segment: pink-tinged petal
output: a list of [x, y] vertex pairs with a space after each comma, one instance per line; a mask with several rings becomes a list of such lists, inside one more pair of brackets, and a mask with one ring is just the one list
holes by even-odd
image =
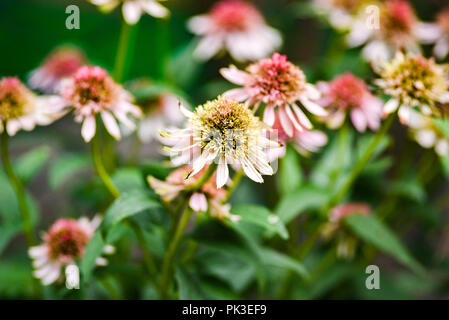
[[28, 251], [29, 256], [34, 259], [41, 258], [39, 257], [44, 257], [47, 255], [48, 249], [45, 245], [38, 245], [40, 246], [35, 246], [30, 248]]
[[221, 68], [219, 71], [222, 76], [229, 81], [235, 84], [240, 85], [244, 85], [249, 76], [246, 72], [239, 70], [236, 66], [232, 65], [231, 65], [227, 68]]
[[211, 35], [205, 37], [199, 41], [198, 45], [193, 54], [197, 58], [201, 60], [208, 60], [211, 58], [222, 48], [223, 44], [223, 38], [219, 35]]
[[236, 101], [241, 102], [248, 99], [248, 94], [245, 89], [241, 88], [235, 88], [237, 89], [232, 89], [228, 91], [227, 91], [222, 95], [225, 97]]
[[101, 116], [107, 130], [115, 139], [119, 140], [121, 137], [120, 130], [118, 125], [115, 119], [112, 115], [112, 114], [107, 111], [103, 111], [102, 113], [101, 111]]
[[203, 193], [199, 193], [197, 192], [192, 195], [189, 201], [189, 206], [196, 212], [203, 212], [207, 211], [207, 207], [208, 207], [207, 203], [207, 199], [205, 195]]
[[142, 9], [139, 2], [134, 0], [130, 0], [132, 1], [127, 1], [123, 4], [122, 9], [123, 15], [125, 20], [128, 24], [132, 25], [136, 24], [139, 20], [142, 12]]
[[344, 122], [346, 115], [345, 111], [341, 110], [338, 110], [338, 111], [332, 114], [327, 118], [326, 122], [329, 128], [334, 129], [339, 128]]
[[285, 107], [285, 111], [290, 121], [293, 125], [296, 130], [300, 132], [304, 130], [298, 122], [298, 121], [295, 117], [289, 105], [286, 105]]
[[154, 17], [161, 18], [167, 17], [170, 13], [168, 9], [163, 6], [156, 1], [150, 1], [149, 0], [141, 2], [141, 5], [144, 11], [148, 13], [150, 15]]
[[410, 107], [402, 105], [399, 109], [398, 114], [399, 119], [400, 121], [403, 125], [407, 125], [410, 119], [411, 109]]
[[82, 125], [81, 134], [85, 142], [90, 142], [94, 136], [96, 131], [96, 124], [95, 117], [93, 116], [89, 116], [85, 118]]
[[350, 113], [351, 119], [354, 126], [359, 132], [364, 132], [366, 129], [367, 125], [367, 121], [365, 116], [363, 112], [359, 109], [352, 109]]
[[49, 285], [54, 282], [59, 278], [60, 274], [60, 267], [58, 266], [53, 266], [44, 277], [40, 278], [43, 280], [41, 280], [43, 285]]
[[279, 118], [282, 128], [286, 134], [290, 137], [294, 136], [293, 135], [293, 128], [291, 123], [289, 119], [284, 110], [284, 107], [280, 107], [278, 113]]
[[292, 104], [293, 111], [294, 111], [301, 125], [310, 130], [312, 128], [312, 124], [304, 113], [296, 104]]
[[216, 182], [217, 188], [220, 188], [224, 186], [228, 180], [229, 176], [229, 171], [228, 166], [224, 157], [221, 157], [218, 164]]
[[437, 137], [434, 131], [427, 129], [422, 129], [424, 130], [419, 130], [416, 132], [416, 136], [415, 136], [417, 141], [421, 146], [425, 148], [429, 148], [435, 145]]
[[206, 15], [197, 15], [199, 16], [195, 16], [190, 19], [189, 20], [187, 24], [188, 29], [193, 33], [198, 35], [202, 35], [208, 33], [211, 29], [213, 26], [212, 20]]
[[301, 102], [309, 112], [318, 116], [326, 116], [328, 113], [324, 108], [316, 103], [309, 100], [305, 98], [304, 98], [300, 100]]
[[437, 24], [433, 23], [416, 22], [414, 27], [414, 31], [415, 35], [420, 42], [424, 44], [428, 44], [433, 43], [439, 39], [443, 35], [443, 31]]
[[270, 148], [266, 150], [267, 158], [269, 162], [272, 162], [277, 159], [280, 158], [284, 157], [284, 156], [286, 152], [286, 147], [285, 143], [282, 147], [274, 148]]
[[307, 84], [309, 83], [305, 84], [308, 95], [308, 98], [312, 100], [317, 100], [321, 97], [321, 93], [320, 92], [316, 87], [311, 84]]
[[433, 50], [434, 54], [437, 58], [441, 60], [445, 58], [448, 55], [449, 51], [449, 38], [446, 36], [436, 42], [436, 44]]
[[275, 117], [274, 106], [272, 105], [267, 105], [264, 112], [263, 119], [263, 121], [268, 125], [272, 127], [275, 121]]

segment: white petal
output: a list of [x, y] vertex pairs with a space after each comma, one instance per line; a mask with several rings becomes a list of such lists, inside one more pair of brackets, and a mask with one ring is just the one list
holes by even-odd
[[250, 179], [256, 182], [261, 183], [264, 181], [262, 177], [257, 171], [254, 167], [246, 158], [247, 157], [242, 157], [241, 159], [240, 157], [240, 162], [245, 173]]
[[436, 135], [434, 131], [426, 129], [422, 130], [419, 130], [416, 134], [416, 139], [419, 144], [423, 147], [425, 148], [429, 148], [435, 145], [436, 139]]
[[193, 33], [198, 34], [196, 35], [201, 35], [205, 34], [213, 27], [211, 19], [206, 15], [200, 15], [190, 18], [187, 24], [188, 29]]
[[435, 56], [439, 59], [441, 60], [443, 59], [448, 55], [449, 51], [449, 39], [448, 37], [444, 37], [440, 39], [436, 44], [433, 51]]
[[309, 111], [313, 114], [317, 115], [318, 116], [326, 116], [328, 113], [324, 108], [316, 103], [309, 100], [305, 98], [304, 98], [300, 100], [301, 102], [306, 108]]
[[6, 122], [6, 130], [8, 134], [8, 135], [13, 136], [18, 132], [21, 128], [20, 122], [16, 120], [10, 120]]
[[85, 118], [82, 125], [81, 134], [85, 142], [90, 142], [93, 137], [94, 137], [96, 130], [96, 123], [95, 116], [89, 116]]
[[395, 111], [396, 111], [399, 106], [399, 101], [395, 99], [391, 99], [384, 105], [383, 109], [383, 113], [385, 114], [389, 114]]
[[437, 143], [435, 147], [436, 152], [441, 156], [444, 156], [448, 154], [449, 150], [449, 144], [447, 140], [445, 139], [440, 139]]
[[142, 9], [138, 1], [132, 0], [128, 1], [126, 1], [123, 5], [122, 10], [125, 21], [129, 24], [132, 25], [136, 24], [139, 20], [142, 12]]
[[289, 137], [292, 137], [293, 135], [293, 130], [292, 125], [288, 117], [285, 112], [284, 107], [280, 107], [278, 113], [279, 117], [282, 128]]
[[221, 157], [219, 161], [217, 172], [217, 176], [216, 181], [217, 188], [220, 188], [225, 185], [228, 180], [229, 176], [229, 171], [228, 166], [224, 157]]
[[245, 89], [241, 88], [235, 88], [237, 89], [233, 89], [226, 91], [227, 92], [223, 93], [223, 96], [236, 101], [240, 102], [248, 99], [249, 96], [248, 95]]
[[169, 10], [160, 4], [156, 1], [152, 0], [145, 0], [141, 2], [143, 9], [144, 10], [149, 14], [153, 16], [158, 18], [162, 18], [166, 17], [170, 14]]
[[205, 195], [202, 193], [195, 192], [191, 197], [189, 201], [189, 206], [196, 212], [203, 212], [207, 211], [207, 207], [208, 207], [207, 203], [207, 199]]
[[270, 105], [267, 105], [264, 112], [263, 121], [268, 125], [272, 127], [275, 121], [275, 117], [274, 106]]
[[210, 35], [205, 37], [199, 41], [198, 45], [194, 52], [194, 56], [199, 59], [202, 60], [207, 60], [211, 58], [220, 50], [223, 45], [223, 40], [221, 36], [214, 35]]
[[312, 124], [304, 113], [296, 104], [292, 104], [293, 111], [294, 111], [301, 125], [308, 129], [310, 129], [312, 128]]
[[245, 72], [240, 70], [235, 66], [231, 65], [227, 68], [221, 68], [219, 71], [222, 76], [229, 81], [235, 84], [240, 85], [244, 85], [249, 75]]
[[29, 257], [36, 259], [41, 257], [46, 256], [46, 255], [48, 251], [47, 247], [43, 245], [38, 246], [32, 247], [28, 250]]
[[43, 277], [41, 279], [43, 285], [49, 285], [54, 282], [59, 278], [60, 274], [60, 267], [58, 266], [52, 266], [46, 275]]
[[115, 139], [119, 140], [121, 137], [120, 130], [118, 125], [115, 119], [110, 112], [106, 111], [101, 111], [101, 116], [107, 130]]

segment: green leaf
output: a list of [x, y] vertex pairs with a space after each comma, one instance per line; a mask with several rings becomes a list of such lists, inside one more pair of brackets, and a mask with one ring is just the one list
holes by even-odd
[[394, 233], [375, 216], [371, 215], [365, 216], [356, 214], [347, 217], [344, 220], [351, 230], [358, 235], [364, 240], [384, 252], [389, 254], [414, 271], [420, 274], [424, 273], [422, 266], [410, 255], [405, 247], [401, 243]]
[[146, 187], [144, 179], [142, 173], [138, 170], [134, 168], [123, 168], [116, 171], [112, 178], [114, 184], [118, 189], [121, 193], [130, 191], [136, 189], [142, 190]]
[[252, 223], [260, 226], [267, 230], [268, 232], [277, 234], [284, 239], [288, 239], [288, 232], [284, 225], [281, 221], [277, 215], [275, 215], [266, 208], [261, 206], [253, 205], [240, 205], [235, 207], [231, 210], [233, 214], [239, 215], [241, 217], [241, 221]]
[[301, 168], [299, 162], [299, 156], [297, 152], [292, 147], [287, 147], [286, 155], [280, 161], [280, 166], [278, 174], [280, 192], [283, 194], [288, 194], [299, 188], [303, 181], [303, 176]]
[[43, 168], [49, 158], [50, 152], [49, 148], [44, 146], [45, 147], [40, 147], [28, 152], [24, 155], [19, 158], [14, 165], [14, 168], [19, 178], [26, 184]]
[[49, 172], [49, 183], [52, 190], [55, 190], [62, 186], [63, 184], [76, 174], [82, 170], [91, 167], [91, 159], [85, 155], [73, 154], [68, 154], [58, 158], [51, 166]]
[[178, 286], [179, 296], [179, 300], [202, 300], [210, 298], [207, 295], [201, 287], [201, 283], [199, 279], [192, 273], [185, 270], [181, 268], [177, 267], [175, 273], [175, 278]]
[[107, 211], [104, 217], [102, 225], [103, 230], [105, 230], [124, 219], [132, 216], [141, 212], [145, 210], [161, 207], [160, 203], [156, 200], [150, 197], [149, 193], [143, 190], [136, 190], [138, 189], [123, 193], [117, 200], [116, 199]]
[[192, 41], [183, 47], [173, 56], [168, 65], [167, 72], [170, 78], [175, 83], [180, 87], [185, 88], [194, 85], [195, 79], [199, 74], [202, 64], [198, 60], [194, 58], [193, 52], [197, 46], [196, 41]]
[[305, 211], [308, 210], [318, 209], [329, 200], [330, 194], [324, 190], [314, 187], [306, 186], [290, 194], [283, 197], [277, 206], [275, 211], [283, 223], [287, 224], [294, 219], [299, 215]]
[[264, 248], [263, 251], [264, 263], [268, 265], [285, 269], [291, 270], [298, 274], [300, 277], [307, 278], [309, 275], [305, 267], [300, 263], [294, 259], [286, 255], [269, 248]]
[[96, 259], [102, 254], [105, 244], [102, 236], [100, 232], [96, 232], [87, 245], [86, 250], [82, 259], [80, 268], [82, 273], [84, 277], [84, 283], [88, 282], [91, 276], [92, 272], [95, 267], [96, 263]]

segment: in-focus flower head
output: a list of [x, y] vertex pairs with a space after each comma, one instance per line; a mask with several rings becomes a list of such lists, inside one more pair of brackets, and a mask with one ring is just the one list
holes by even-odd
[[446, 112], [445, 104], [449, 103], [449, 77], [447, 65], [440, 65], [435, 62], [433, 58], [428, 59], [420, 54], [405, 54], [398, 52], [395, 57], [388, 63], [384, 63], [376, 72], [382, 77], [375, 82], [386, 94], [392, 97], [384, 106], [384, 113], [388, 114], [397, 110], [402, 123], [407, 125], [412, 107], [418, 107], [424, 115], [440, 116]]
[[101, 10], [107, 12], [112, 10], [116, 7], [121, 3], [123, 3], [122, 8], [123, 17], [128, 24], [133, 25], [139, 21], [142, 14], [145, 13], [157, 18], [163, 18], [167, 17], [170, 13], [166, 8], [158, 2], [165, 0], [89, 0], [92, 4], [99, 6]]
[[348, 112], [355, 128], [360, 132], [364, 132], [367, 126], [374, 131], [379, 128], [382, 115], [382, 101], [371, 93], [363, 80], [358, 78], [351, 73], [348, 72], [336, 77], [331, 82], [320, 82], [316, 85], [323, 95], [319, 102], [322, 106], [326, 107], [330, 114], [324, 118], [330, 128], [337, 128], [342, 125]]
[[28, 82], [31, 88], [40, 90], [46, 93], [57, 93], [62, 80], [73, 75], [80, 67], [86, 64], [86, 59], [83, 53], [78, 48], [65, 46], [56, 49], [50, 53], [39, 67], [31, 72]]
[[115, 83], [105, 70], [97, 66], [85, 66], [78, 69], [74, 75], [63, 84], [61, 94], [68, 105], [74, 108], [75, 118], [76, 122], [82, 122], [82, 136], [87, 143], [92, 139], [96, 131], [96, 116], [100, 115], [109, 133], [116, 139], [120, 139], [121, 135], [117, 120], [131, 130], [135, 130], [135, 123], [127, 117], [129, 113], [133, 118], [139, 118], [142, 114], [139, 108], [132, 104], [132, 96], [119, 85]]
[[367, 22], [368, 18], [366, 12], [362, 12], [358, 20], [352, 25], [350, 34], [347, 39], [349, 45], [353, 47], [367, 43], [363, 50], [363, 55], [366, 60], [376, 65], [382, 62], [391, 59], [398, 50], [404, 50], [408, 52], [420, 52], [419, 43], [429, 43], [435, 40], [437, 30], [434, 25], [427, 23], [420, 22], [416, 15], [412, 6], [407, 0], [387, 0], [375, 4], [379, 9], [379, 26], [370, 26]]
[[[87, 245], [102, 220], [98, 217], [91, 220], [83, 217], [78, 220], [61, 218], [57, 220], [43, 236], [43, 244], [29, 248], [29, 255], [33, 260], [34, 276], [40, 279], [44, 285], [48, 285], [56, 281], [60, 276], [62, 267], [76, 266], [75, 262], [83, 257]], [[107, 265], [107, 260], [100, 256], [96, 261], [96, 265]], [[109, 245], [104, 248], [104, 253], [114, 253], [114, 248]]]
[[181, 106], [181, 110], [188, 119], [188, 125], [186, 129], [167, 130], [160, 132], [163, 137], [173, 142], [171, 147], [164, 147], [168, 151], [176, 154], [185, 152], [188, 158], [193, 156], [192, 170], [191, 175], [195, 175], [207, 165], [217, 159], [218, 165], [216, 182], [219, 189], [227, 182], [229, 176], [228, 164], [234, 164], [242, 167], [248, 177], [257, 182], [262, 183], [263, 179], [261, 175], [272, 175], [273, 171], [267, 160], [265, 149], [272, 147], [278, 147], [277, 143], [269, 140], [263, 136], [264, 125], [252, 113], [244, 104], [219, 96], [216, 100], [210, 101], [196, 108], [193, 113]]
[[30, 90], [16, 77], [5, 77], [0, 80], [0, 133], [6, 128], [7, 133], [12, 136], [16, 134], [21, 129], [29, 131], [34, 129], [36, 125], [47, 125], [59, 118], [64, 114], [62, 110], [64, 106], [62, 99], [56, 96], [37, 96]]
[[306, 115], [297, 104], [298, 101], [311, 113], [321, 117], [327, 115], [327, 111], [315, 102], [320, 96], [319, 91], [312, 85], [306, 82], [306, 78], [301, 69], [288, 61], [286, 56], [275, 52], [271, 58], [263, 59], [247, 67], [246, 71], [241, 71], [232, 65], [228, 68], [224, 68], [220, 70], [221, 74], [228, 80], [244, 87], [227, 91], [224, 96], [240, 101], [246, 101], [246, 106], [253, 106], [254, 113], [262, 103], [266, 105], [264, 116], [264, 122], [270, 126], [274, 124], [276, 116], [275, 107], [280, 111], [277, 114], [284, 131], [289, 137], [293, 136], [295, 130], [301, 131], [305, 129], [311, 129], [312, 125]]
[[240, 61], [256, 60], [267, 56], [280, 47], [282, 42], [281, 37], [278, 31], [266, 25], [263, 17], [256, 7], [249, 3], [239, 0], [226, 0], [218, 2], [214, 5], [208, 14], [196, 16], [190, 19], [188, 25], [189, 29], [194, 33], [202, 37], [195, 51], [195, 55], [202, 60], [207, 60], [217, 54], [220, 49], [225, 48], [229, 51], [232, 57]]

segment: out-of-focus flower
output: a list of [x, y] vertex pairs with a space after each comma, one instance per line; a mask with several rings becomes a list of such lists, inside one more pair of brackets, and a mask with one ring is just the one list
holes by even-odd
[[348, 259], [353, 257], [355, 252], [357, 241], [351, 234], [344, 230], [342, 223], [342, 220], [347, 217], [355, 214], [366, 215], [370, 214], [372, 210], [370, 206], [364, 203], [345, 203], [347, 204], [342, 204], [335, 207], [330, 211], [329, 222], [323, 226], [322, 233], [323, 237], [327, 239], [334, 237], [338, 237], [337, 250], [337, 256]]
[[437, 16], [436, 21], [433, 25], [435, 29], [435, 45], [433, 51], [435, 57], [442, 60], [448, 55], [449, 51], [449, 6], [440, 12]]
[[285, 132], [282, 127], [278, 117], [277, 116], [275, 122], [273, 125], [273, 130], [277, 135], [279, 141], [281, 145], [279, 148], [271, 148], [267, 150], [268, 158], [270, 162], [274, 161], [276, 159], [281, 158], [285, 155], [286, 151], [287, 143], [291, 142], [293, 147], [301, 154], [305, 156], [309, 155], [310, 152], [318, 152], [320, 148], [326, 145], [328, 140], [327, 135], [323, 132], [319, 130], [307, 130], [299, 131], [295, 129], [292, 137], [289, 137]]
[[263, 183], [262, 175], [272, 175], [273, 171], [268, 162], [265, 150], [271, 147], [278, 147], [278, 143], [264, 137], [264, 125], [245, 105], [227, 98], [219, 97], [219, 98], [197, 107], [194, 112], [187, 111], [181, 104], [181, 111], [188, 119], [188, 127], [184, 129], [165, 130], [160, 133], [165, 138], [172, 141], [172, 147], [164, 147], [167, 151], [175, 154], [184, 153], [193, 160], [191, 175], [195, 175], [199, 172], [208, 164], [218, 159], [218, 165], [216, 179], [217, 188], [221, 188], [227, 181], [229, 177], [228, 163], [241, 166], [248, 177], [256, 182]]
[[0, 80], [0, 134], [4, 129], [10, 136], [14, 135], [21, 129], [29, 131], [34, 129], [36, 125], [48, 125], [59, 118], [64, 115], [63, 109], [64, 105], [63, 100], [56, 96], [37, 96], [31, 91], [16, 77], [5, 77]]
[[125, 20], [128, 24], [133, 25], [137, 23], [140, 19], [142, 13], [146, 13], [154, 17], [158, 18], [162, 18], [167, 17], [170, 13], [166, 8], [158, 2], [165, 0], [87, 0], [95, 5], [99, 6], [102, 11], [108, 12], [112, 10], [116, 7], [123, 2], [122, 9], [123, 16]]
[[366, 12], [363, 12], [358, 20], [352, 25], [350, 34], [348, 35], [347, 42], [352, 48], [366, 43], [362, 53], [366, 60], [376, 65], [384, 61], [391, 59], [398, 50], [404, 50], [408, 52], [420, 52], [419, 42], [428, 43], [434, 42], [438, 34], [434, 25], [427, 23], [420, 22], [416, 16], [412, 6], [407, 0], [388, 0], [375, 4], [379, 9], [379, 25], [375, 26], [368, 23], [369, 18]]
[[412, 136], [417, 142], [420, 145], [424, 148], [434, 148], [437, 154], [441, 156], [447, 155], [449, 151], [449, 142], [443, 131], [441, 129], [434, 121], [436, 120], [426, 116], [412, 110], [408, 124], [410, 128]]
[[78, 48], [65, 46], [56, 49], [50, 53], [39, 67], [31, 72], [28, 81], [31, 88], [40, 90], [45, 93], [55, 93], [59, 92], [61, 81], [66, 78], [71, 76], [82, 66], [86, 64], [86, 59], [83, 53]]
[[323, 15], [327, 18], [331, 26], [338, 30], [344, 31], [349, 30], [358, 17], [366, 6], [370, 4], [375, 3], [375, 1], [365, 0], [313, 0], [312, 2], [313, 8], [318, 14]]
[[282, 39], [278, 31], [266, 25], [263, 17], [259, 11], [253, 5], [243, 1], [237, 0], [226, 0], [216, 3], [208, 14], [196, 16], [189, 20], [188, 26], [191, 31], [201, 37], [202, 37], [194, 53], [197, 58], [204, 60], [209, 59], [219, 52], [223, 48], [227, 49], [233, 58], [239, 61], [251, 61], [263, 58], [267, 56], [280, 47], [282, 43]]
[[74, 108], [75, 117], [75, 121], [82, 122], [81, 134], [85, 141], [88, 142], [94, 137], [96, 130], [96, 116], [101, 114], [101, 118], [108, 132], [116, 139], [120, 139], [121, 135], [117, 120], [124, 125], [130, 130], [134, 130], [136, 126], [134, 122], [128, 118], [128, 113], [134, 118], [142, 117], [142, 112], [138, 107], [131, 103], [133, 99], [131, 95], [119, 85], [115, 83], [105, 70], [97, 66], [84, 66], [77, 70], [74, 75], [63, 83], [61, 93], [67, 104]]
[[446, 112], [445, 104], [449, 103], [449, 79], [448, 66], [436, 64], [433, 58], [427, 59], [420, 54], [414, 54], [410, 53], [406, 55], [398, 52], [393, 60], [388, 63], [384, 63], [377, 71], [381, 78], [374, 82], [383, 90], [385, 94], [390, 95], [391, 99], [384, 105], [384, 114], [389, 114], [398, 110], [398, 114], [400, 119], [403, 124], [407, 124], [413, 107], [418, 107], [424, 115], [440, 116]]
[[[221, 204], [226, 198], [226, 191], [222, 188], [218, 189], [214, 181], [216, 178], [217, 173], [215, 172], [209, 180], [197, 191], [190, 196], [189, 205], [194, 212], [204, 212], [209, 211], [210, 215], [221, 219], [228, 218], [235, 222], [239, 220], [239, 216], [233, 215], [230, 212], [230, 204]], [[197, 181], [205, 172], [208, 167], [205, 167], [195, 175], [191, 175], [192, 169], [191, 165], [187, 165], [171, 172], [164, 182], [151, 176], [148, 177], [148, 182], [155, 192], [161, 196], [163, 200], [169, 202], [178, 196], [180, 192], [184, 190]]]
[[379, 128], [382, 115], [382, 108], [383, 104], [381, 100], [373, 95], [369, 90], [365, 82], [348, 72], [335, 78], [329, 82], [319, 82], [317, 85], [323, 96], [318, 102], [329, 111], [329, 115], [323, 118], [329, 127], [334, 129], [340, 127], [344, 122], [345, 118], [348, 113], [355, 128], [360, 132], [364, 132], [367, 127], [375, 131]]
[[[306, 115], [297, 104], [298, 101], [311, 113], [321, 117], [327, 115], [327, 111], [322, 107], [312, 100], [320, 99], [320, 92], [312, 85], [306, 82], [306, 78], [302, 70], [288, 61], [285, 55], [274, 53], [271, 58], [263, 59], [247, 67], [246, 71], [241, 71], [232, 65], [228, 68], [224, 68], [220, 70], [221, 74], [228, 80], [233, 83], [244, 86], [242, 88], [232, 89], [224, 94], [224, 96], [239, 101], [246, 101], [246, 106], [253, 107], [254, 113], [263, 102], [266, 106], [263, 119], [265, 123], [272, 127], [277, 115], [285, 133], [292, 138], [295, 130], [300, 131], [312, 128], [312, 124]], [[277, 107], [278, 112], [274, 113]]]
[[[87, 245], [101, 221], [98, 216], [91, 220], [85, 217], [76, 220], [72, 219], [58, 219], [43, 236], [43, 244], [29, 248], [29, 255], [33, 260], [33, 266], [35, 270], [33, 273], [35, 277], [41, 279], [43, 285], [48, 285], [56, 281], [60, 276], [62, 267], [77, 268], [75, 261], [82, 259]], [[107, 264], [107, 260], [103, 257], [98, 257], [95, 263], [99, 266], [103, 266]], [[102, 251], [106, 254], [110, 254], [114, 252], [114, 246], [106, 245]]]

